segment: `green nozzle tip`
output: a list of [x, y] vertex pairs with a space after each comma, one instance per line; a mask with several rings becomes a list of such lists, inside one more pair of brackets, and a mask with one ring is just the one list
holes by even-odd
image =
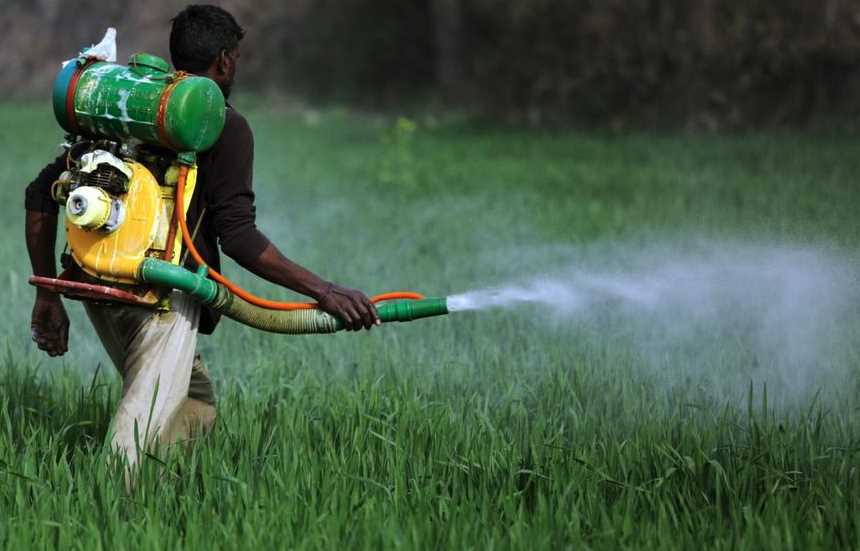
[[391, 302], [380, 305], [377, 310], [381, 321], [385, 323], [392, 322], [405, 322], [423, 318], [448, 314], [447, 298], [428, 298], [423, 300], [413, 301], [403, 301]]

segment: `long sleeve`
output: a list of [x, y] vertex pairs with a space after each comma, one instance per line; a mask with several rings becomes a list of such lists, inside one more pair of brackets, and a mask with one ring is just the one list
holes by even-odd
[[252, 186], [254, 148], [253, 135], [247, 121], [239, 114], [228, 117], [222, 136], [212, 152], [212, 168], [209, 172], [210, 179], [207, 183], [207, 205], [221, 250], [240, 264], [247, 264], [258, 258], [270, 241], [257, 229], [256, 222], [255, 198]]

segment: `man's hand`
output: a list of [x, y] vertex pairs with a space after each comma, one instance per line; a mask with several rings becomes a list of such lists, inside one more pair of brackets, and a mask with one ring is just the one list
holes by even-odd
[[31, 332], [33, 341], [37, 343], [39, 349], [46, 351], [52, 357], [60, 356], [68, 351], [69, 320], [61, 299], [58, 294], [40, 292], [37, 296], [32, 313], [31, 324]]
[[363, 328], [369, 330], [372, 326], [381, 324], [375, 305], [361, 292], [336, 285], [330, 283], [318, 299], [319, 306], [322, 310], [342, 320], [347, 331], [357, 331]]

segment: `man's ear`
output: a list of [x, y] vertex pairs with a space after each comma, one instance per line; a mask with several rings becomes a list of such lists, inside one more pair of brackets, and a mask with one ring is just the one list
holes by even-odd
[[216, 65], [217, 71], [220, 76], [225, 76], [230, 74], [231, 65], [233, 61], [226, 50], [221, 50], [216, 59]]

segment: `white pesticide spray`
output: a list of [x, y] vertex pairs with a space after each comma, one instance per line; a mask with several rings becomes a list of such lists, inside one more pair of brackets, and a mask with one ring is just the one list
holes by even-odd
[[[600, 266], [621, 264], [625, 267], [610, 269], [590, 266], [587, 260], [509, 284], [449, 296], [448, 305], [451, 312], [535, 305], [557, 319], [592, 325], [609, 315], [613, 322], [601, 329], [610, 332], [621, 325], [645, 364], [671, 383], [679, 375], [716, 378], [733, 394], [743, 390], [750, 381], [767, 384], [770, 392], [785, 401], [806, 398], [823, 389], [853, 383], [843, 379], [850, 365], [852, 334], [860, 325], [860, 276], [853, 261], [846, 256], [809, 248], [729, 244], [709, 244], [690, 254], [668, 253], [667, 249], [630, 251], [629, 246], [601, 255]], [[686, 354], [681, 361], [669, 362], [665, 359], [682, 347]]]

